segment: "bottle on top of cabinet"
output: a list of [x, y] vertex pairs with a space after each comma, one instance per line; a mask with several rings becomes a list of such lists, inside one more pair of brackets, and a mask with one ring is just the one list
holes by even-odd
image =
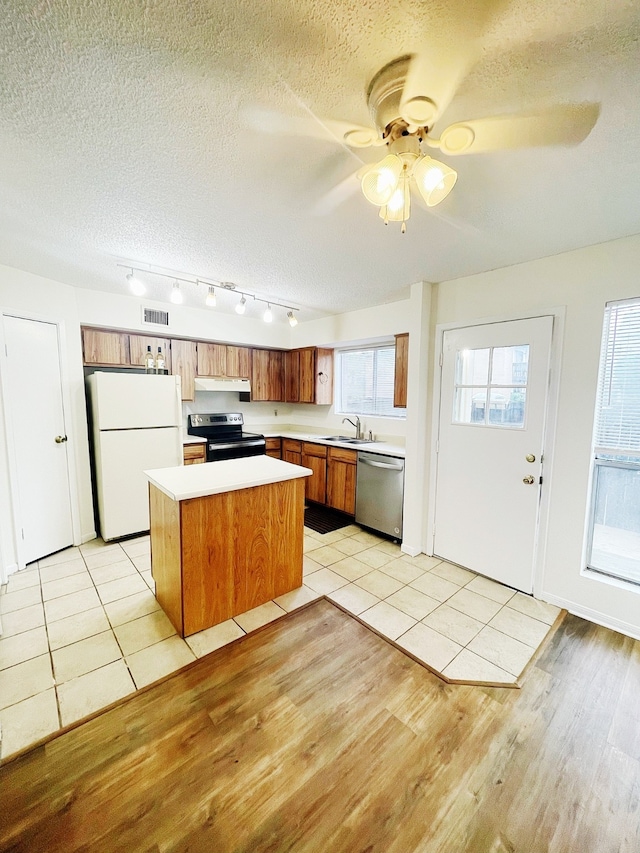
[[158, 347], [157, 354], [155, 360], [155, 365], [156, 373], [162, 374], [165, 373], [165, 358], [163, 353], [161, 347]]
[[156, 373], [156, 368], [154, 356], [151, 349], [151, 346], [147, 346], [147, 350], [145, 354], [144, 365], [147, 373]]

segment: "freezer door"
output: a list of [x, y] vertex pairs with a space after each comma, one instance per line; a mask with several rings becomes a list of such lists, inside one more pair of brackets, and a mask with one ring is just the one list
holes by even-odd
[[180, 426], [182, 421], [181, 392], [180, 377], [166, 375], [111, 373], [97, 371], [88, 378], [91, 400], [94, 428], [100, 430]]
[[149, 469], [182, 465], [181, 434], [179, 428], [159, 428], [100, 432], [98, 436], [98, 446], [96, 450], [96, 475], [101, 535], [106, 540], [149, 530], [148, 479], [142, 472]]

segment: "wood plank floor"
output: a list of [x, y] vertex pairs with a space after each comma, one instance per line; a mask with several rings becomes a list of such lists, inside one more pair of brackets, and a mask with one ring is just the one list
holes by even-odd
[[640, 643], [569, 615], [527, 674], [521, 690], [448, 685], [329, 602], [321, 600], [213, 654], [0, 768], [0, 851], [146, 851], [150, 853], [286, 853], [414, 853], [636, 853], [640, 848]]

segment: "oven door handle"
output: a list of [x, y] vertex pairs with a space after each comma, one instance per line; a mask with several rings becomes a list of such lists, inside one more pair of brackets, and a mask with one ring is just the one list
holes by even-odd
[[254, 440], [240, 442], [220, 443], [209, 443], [209, 450], [216, 450], [239, 449], [246, 447], [250, 447], [265, 446], [266, 442], [263, 440], [258, 439]]

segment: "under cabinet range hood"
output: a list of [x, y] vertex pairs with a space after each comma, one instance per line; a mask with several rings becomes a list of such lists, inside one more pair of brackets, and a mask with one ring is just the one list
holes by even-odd
[[202, 378], [195, 378], [195, 391], [212, 391], [235, 392], [242, 392], [249, 393], [251, 389], [249, 379], [218, 377], [212, 377]]

